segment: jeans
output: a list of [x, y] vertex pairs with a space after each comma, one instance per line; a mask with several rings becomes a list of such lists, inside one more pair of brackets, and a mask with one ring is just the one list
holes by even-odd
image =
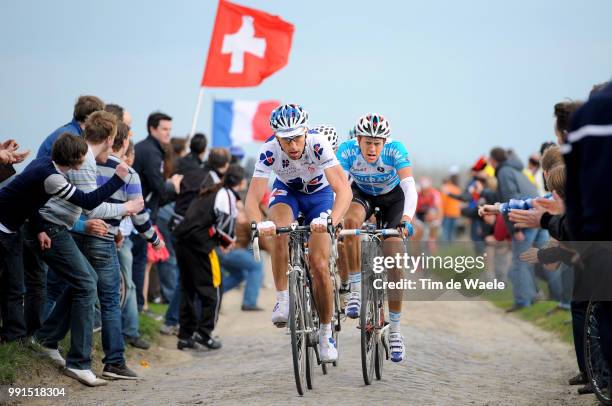
[[483, 240], [482, 233], [482, 220], [479, 218], [472, 218], [470, 224], [470, 237], [474, 244], [475, 255], [483, 255], [485, 248], [485, 244]]
[[526, 229], [522, 231], [524, 235], [524, 241], [517, 241], [513, 235], [512, 239], [512, 261], [508, 272], [508, 276], [513, 286], [514, 305], [518, 306], [527, 306], [531, 305], [536, 295], [536, 286], [534, 280], [534, 276], [533, 265], [520, 260], [518, 256], [532, 246], [536, 237], [537, 229]]
[[[555, 301], [561, 301], [562, 291], [563, 287], [562, 286], [561, 274], [560, 269], [553, 271], [546, 270], [540, 265], [536, 265], [535, 269], [534, 269], [541, 278], [546, 281], [549, 289], [550, 298]], [[550, 238], [548, 231], [543, 229], [538, 229], [536, 232], [536, 236], [534, 242], [534, 246], [541, 249], [545, 247]], [[534, 281], [537, 288], [537, 282]]]
[[102, 329], [102, 344], [105, 355], [102, 361], [105, 364], [125, 364], [124, 349], [124, 342], [122, 333], [120, 299], [120, 270], [115, 240], [105, 240], [100, 238], [78, 234], [73, 234], [73, 238], [96, 272], [98, 277], [97, 287], [101, 313]]
[[0, 302], [2, 325], [0, 332], [2, 339], [8, 341], [13, 341], [25, 337], [26, 333], [26, 329], [23, 304], [24, 290], [23, 240], [21, 232], [10, 234], [0, 232]]
[[133, 259], [132, 268], [132, 277], [136, 290], [136, 294], [138, 311], [141, 311], [144, 305], [144, 295], [143, 291], [144, 287], [144, 282], [147, 260], [147, 241], [139, 235], [133, 234], [131, 237], [133, 245], [132, 250]]
[[175, 326], [179, 324], [179, 316], [182, 293], [181, 281], [180, 272], [177, 275], [177, 287], [171, 301], [170, 302], [165, 316], [165, 320], [164, 324], [168, 326]]
[[450, 217], [445, 217], [443, 218], [442, 227], [442, 237], [443, 241], [452, 241], [454, 237], [454, 233], [456, 225], [457, 219], [458, 218]]
[[166, 247], [169, 253], [169, 257], [167, 261], [157, 263], [156, 265], [160, 284], [160, 290], [163, 297], [170, 304], [177, 288], [178, 269], [175, 251], [173, 246], [172, 235], [168, 228], [168, 223], [174, 212], [174, 204], [172, 203], [161, 207], [158, 212], [157, 225], [159, 230], [166, 244]]
[[558, 271], [560, 274], [560, 278], [562, 286], [561, 296], [559, 306], [565, 309], [570, 309], [573, 290], [574, 272], [572, 267], [562, 263]]
[[44, 319], [48, 314], [44, 313], [46, 297], [46, 266], [37, 252], [39, 249], [39, 243], [37, 239], [32, 237], [33, 232], [29, 232], [29, 224], [23, 226], [24, 243], [23, 256], [25, 284], [26, 290], [24, 304], [24, 312], [27, 334], [28, 336], [32, 336], [41, 326]]
[[131, 250], [133, 244], [131, 238], [125, 238], [122, 247], [118, 252], [120, 267], [125, 283], [125, 300], [122, 312], [122, 330], [124, 335], [131, 337], [139, 337], [139, 317], [138, 312], [135, 286], [132, 279], [132, 263], [133, 259]]
[[229, 252], [221, 257], [221, 266], [229, 274], [223, 276], [223, 281], [224, 293], [238, 286], [244, 280], [246, 280], [242, 306], [256, 306], [259, 293], [263, 278], [263, 272], [262, 263], [255, 260], [251, 251], [243, 248], [238, 248]]
[[46, 223], [43, 228], [51, 239], [51, 248], [38, 253], [47, 265], [52, 268], [57, 276], [63, 280], [67, 287], [58, 298], [52, 311], [36, 334], [36, 340], [47, 347], [55, 348], [70, 330], [71, 344], [66, 359], [67, 368], [84, 369], [90, 369], [92, 344], [94, 310], [97, 294], [97, 274], [78, 248], [71, 235], [65, 227]]
[[45, 301], [43, 307], [43, 321], [48, 318], [55, 306], [56, 301], [62, 294], [66, 287], [65, 281], [56, 274], [51, 268], [47, 268], [46, 279], [46, 294]]

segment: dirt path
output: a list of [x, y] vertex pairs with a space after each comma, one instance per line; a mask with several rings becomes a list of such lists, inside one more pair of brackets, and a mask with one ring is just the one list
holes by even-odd
[[[407, 346], [407, 360], [400, 364], [385, 363], [383, 380], [366, 387], [362, 380], [359, 353], [359, 332], [354, 321], [347, 322], [340, 336], [341, 359], [338, 368], [333, 368], [328, 376], [317, 375], [314, 389], [301, 398], [296, 394], [290, 354], [289, 337], [271, 325], [268, 311], [255, 313], [238, 311], [241, 292], [230, 292], [225, 298], [218, 331], [225, 348], [215, 352], [182, 352], [175, 349], [175, 338], [167, 338], [157, 350], [162, 355], [158, 361], [150, 361], [150, 368], [135, 367], [145, 379], [135, 382], [115, 381], [105, 388], [92, 389], [72, 386], [62, 404], [240, 404], [296, 404], [300, 403], [315, 404], [332, 400], [336, 403], [361, 404], [376, 400], [389, 404], [564, 405], [594, 405], [595, 401], [593, 396], [579, 397], [566, 384], [567, 379], [576, 369], [572, 348], [534, 326], [507, 315], [487, 302], [422, 302], [405, 304], [403, 330]], [[272, 308], [273, 294], [272, 289], [262, 289], [261, 304], [268, 309]]]

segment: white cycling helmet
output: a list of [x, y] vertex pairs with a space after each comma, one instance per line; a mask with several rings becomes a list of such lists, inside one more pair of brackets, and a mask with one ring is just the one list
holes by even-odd
[[332, 126], [324, 125], [320, 125], [314, 128], [314, 130], [323, 135], [326, 136], [326, 137], [333, 149], [335, 149], [338, 145], [338, 137], [336, 129]]
[[292, 138], [301, 135], [307, 130], [308, 114], [300, 105], [294, 104], [283, 104], [272, 111], [270, 118], [270, 126], [274, 131], [276, 135], [282, 138]]
[[386, 139], [390, 134], [390, 125], [388, 121], [381, 115], [377, 114], [367, 114], [361, 117], [360, 117], [355, 128], [356, 136], [362, 136], [380, 138]]

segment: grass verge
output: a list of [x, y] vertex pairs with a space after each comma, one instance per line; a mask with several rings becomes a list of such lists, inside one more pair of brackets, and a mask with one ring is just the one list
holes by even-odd
[[[15, 343], [0, 344], [0, 385], [8, 385], [19, 383], [35, 384], [38, 377], [51, 371], [57, 371], [50, 360], [43, 356], [42, 357], [36, 345]], [[159, 340], [159, 332], [162, 322], [142, 313], [139, 318], [141, 337], [155, 345]], [[103, 367], [102, 360], [104, 356], [101, 333], [99, 332], [93, 334], [92, 367], [95, 371], [101, 371]], [[146, 362], [145, 351], [126, 345], [126, 357], [128, 361], [133, 359], [141, 363]], [[163, 316], [167, 310], [167, 305], [150, 304], [150, 310], [154, 315]], [[60, 351], [65, 358], [70, 345], [70, 335], [68, 334], [60, 344]]]

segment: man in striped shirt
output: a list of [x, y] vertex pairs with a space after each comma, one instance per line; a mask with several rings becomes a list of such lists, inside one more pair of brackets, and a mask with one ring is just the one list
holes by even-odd
[[[131, 269], [129, 269], [129, 275], [125, 275], [126, 293], [124, 308], [122, 312], [122, 323], [123, 333], [126, 342], [139, 348], [147, 349], [150, 345], [140, 337], [138, 329], [139, 323], [135, 286], [131, 276]], [[100, 185], [106, 183], [121, 163], [129, 144], [129, 128], [124, 122], [119, 122], [117, 134], [108, 160], [104, 163], [98, 163], [97, 167], [98, 175], [97, 180]], [[127, 218], [139, 234], [157, 250], [163, 249], [165, 245], [163, 240], [159, 238], [150, 220], [148, 211], [144, 209], [142, 211]], [[142, 198], [142, 190], [139, 175], [130, 167], [128, 182], [111, 196], [107, 201], [111, 203], [123, 203], [131, 199]], [[123, 238], [120, 228], [122, 217], [119, 216], [105, 221], [109, 225], [107, 234], [104, 238], [112, 243]]]
[[[37, 231], [41, 231], [37, 236], [42, 258], [66, 284], [65, 288], [57, 289], [61, 292], [52, 311], [36, 335], [37, 341], [41, 343], [48, 355], [61, 364], [66, 363], [68, 367], [64, 370], [66, 374], [87, 385], [93, 386], [102, 384], [90, 370], [91, 360], [91, 346], [95, 300], [91, 301], [91, 305], [85, 312], [71, 313], [73, 303], [82, 295], [91, 292], [89, 286], [93, 283], [94, 298], [97, 291], [98, 275], [76, 245], [74, 239], [79, 234], [68, 232], [75, 224], [81, 214], [81, 208], [53, 197], [39, 213], [43, 220]], [[96, 177], [96, 161], [106, 161], [116, 133], [117, 119], [110, 112], [98, 111], [90, 115], [85, 122], [83, 136], [88, 145], [88, 150], [83, 164], [79, 170], [68, 171], [67, 175], [70, 181], [80, 189], [86, 192], [97, 188]], [[120, 204], [104, 203], [92, 210], [84, 211], [91, 218], [108, 218], [141, 212], [144, 202], [140, 199]], [[57, 350], [57, 344], [71, 329], [71, 350], [68, 355], [68, 361], [64, 361]], [[119, 364], [123, 358], [122, 347], [112, 359], [103, 359], [105, 363]], [[114, 345], [109, 336], [103, 338], [103, 346], [105, 350]], [[125, 374], [135, 375], [126, 368]], [[122, 346], [122, 338], [119, 334], [120, 343], [115, 345]], [[89, 287], [83, 291], [82, 286]]]

